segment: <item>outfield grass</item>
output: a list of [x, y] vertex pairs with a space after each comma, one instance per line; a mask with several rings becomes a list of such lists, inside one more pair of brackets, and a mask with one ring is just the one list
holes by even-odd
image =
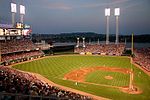
[[[90, 93], [96, 95], [113, 99], [118, 100], [122, 99], [123, 100], [150, 100], [150, 94], [149, 96], [150, 90], [150, 77], [143, 72], [139, 69], [132, 65], [134, 69], [135, 78], [134, 80], [134, 84], [139, 87], [143, 90], [143, 93], [138, 95], [133, 95], [124, 93], [117, 89], [104, 87], [102, 86], [98, 86], [96, 85], [79, 83], [79, 84], [77, 87], [74, 82], [68, 80], [64, 80], [62, 79], [65, 74], [76, 69], [88, 67], [102, 66], [115, 67], [127, 68], [131, 68], [130, 59], [126, 57], [113, 57], [103, 56], [105, 57], [99, 56], [77, 56], [73, 55], [75, 56], [53, 56], [43, 59], [30, 62], [23, 64], [21, 64], [14, 66], [13, 67], [18, 69], [31, 72], [35, 72], [40, 74], [52, 81], [58, 84], [62, 85], [76, 89]], [[118, 74], [112, 72], [111, 74], [115, 77], [120, 79], [116, 79], [116, 81], [112, 82], [106, 82], [109, 81], [102, 78], [101, 79], [95, 77], [107, 74], [109, 72], [99, 71], [98, 72], [92, 73], [87, 76], [87, 81], [100, 84], [103, 82], [105, 82], [103, 84], [113, 85], [118, 86], [127, 85], [129, 80], [128, 81], [128, 76], [119, 75], [120, 73]], [[92, 78], [95, 78], [93, 81]], [[138, 73], [141, 72], [141, 74]]]

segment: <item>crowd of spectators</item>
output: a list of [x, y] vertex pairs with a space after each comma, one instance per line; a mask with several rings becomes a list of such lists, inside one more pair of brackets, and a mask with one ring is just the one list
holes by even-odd
[[25, 51], [35, 50], [37, 48], [35, 46], [30, 39], [26, 39], [25, 38], [21, 39], [13, 39], [5, 41], [0, 41], [1, 49], [0, 47], [1, 51], [1, 54], [5, 54], [14, 52]]
[[135, 49], [134, 51], [134, 55], [135, 55], [133, 59], [134, 62], [141, 66], [146, 70], [150, 72], [150, 46], [149, 48]]
[[99, 53], [97, 54], [106, 55], [118, 55], [118, 56], [123, 54], [121, 53], [123, 53], [125, 49], [125, 45], [123, 44], [116, 44], [118, 45], [114, 44], [87, 44], [84, 49], [84, 47], [75, 48], [75, 52], [77, 53], [86, 52], [84, 53], [89, 52], [90, 52], [94, 54]]
[[4, 54], [3, 53], [1, 61], [4, 62], [13, 61], [11, 60], [16, 60], [20, 59], [27, 58], [34, 56], [44, 55], [42, 54], [44, 53], [38, 50], [35, 50], [33, 51], [20, 52], [16, 53]]
[[[52, 86], [48, 84], [41, 81], [35, 77], [35, 76], [28, 73], [21, 72], [11, 68], [9, 68], [5, 66], [0, 66], [0, 92], [7, 93], [13, 93], [29, 95], [40, 96], [52, 96], [58, 98], [66, 98], [62, 100], [91, 100], [91, 98], [76, 93], [70, 92], [72, 91], [63, 90], [55, 86]], [[24, 98], [20, 98], [20, 100], [24, 100]]]
[[39, 47], [38, 49], [31, 40], [27, 38], [23, 38], [19, 39], [15, 39], [5, 40], [6, 41], [2, 40], [0, 42], [0, 47], [1, 57], [1, 61], [4, 63], [8, 63], [6, 64], [7, 66], [9, 62], [9, 65], [11, 61], [18, 60], [17, 62], [20, 62], [21, 59], [21, 61], [25, 58], [26, 60], [30, 60], [30, 57], [36, 56], [39, 57], [37, 56], [42, 56], [44, 54], [40, 49], [39, 51]]

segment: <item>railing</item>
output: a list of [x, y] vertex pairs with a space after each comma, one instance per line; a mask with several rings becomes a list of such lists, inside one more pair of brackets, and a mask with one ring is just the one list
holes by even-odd
[[[0, 92], [0, 100], [60, 100], [61, 99], [57, 97], [55, 96], [41, 96], [31, 95], [27, 95], [12, 93], [6, 93]], [[65, 98], [61, 98], [62, 99], [61, 100], [65, 100]]]

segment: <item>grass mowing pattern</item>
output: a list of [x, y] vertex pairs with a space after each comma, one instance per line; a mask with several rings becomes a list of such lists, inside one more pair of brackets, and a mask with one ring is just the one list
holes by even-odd
[[[102, 71], [96, 71], [94, 72], [93, 72], [86, 76], [86, 81], [89, 82], [98, 84], [102, 84], [114, 86], [129, 86], [129, 76], [130, 78], [129, 74], [125, 74], [117, 72]], [[110, 76], [114, 78], [110, 80], [109, 79], [105, 79], [105, 76]]]
[[[134, 66], [133, 65], [135, 77], [134, 78], [134, 83], [143, 90], [143, 93], [138, 95], [133, 95], [120, 92], [118, 89], [109, 88], [101, 86], [97, 86], [97, 85], [79, 83], [79, 84], [77, 87], [74, 82], [66, 80], [62, 80], [62, 79], [64, 75], [65, 74], [73, 70], [81, 68], [89, 67], [102, 66], [117, 67], [126, 68], [130, 68], [131, 64], [130, 63], [130, 59], [126, 57], [112, 57], [104, 56], [106, 57], [98, 56], [53, 56], [51, 57], [27, 63], [14, 66], [13, 67], [18, 69], [31, 72], [35, 72], [40, 74], [52, 81], [58, 84], [62, 85], [76, 89], [90, 93], [96, 95], [106, 97], [111, 99], [120, 100], [120, 99], [123, 100], [150, 100], [150, 94], [149, 96], [150, 90], [150, 77], [143, 72], [139, 69]], [[141, 72], [141, 73], [139, 76], [139, 72]]]

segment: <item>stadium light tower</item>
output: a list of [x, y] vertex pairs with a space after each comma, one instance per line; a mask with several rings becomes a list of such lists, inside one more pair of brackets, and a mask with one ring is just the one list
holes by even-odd
[[119, 20], [120, 12], [120, 8], [115, 8], [114, 13], [114, 14], [116, 17], [116, 41], [115, 41], [117, 45], [119, 42]]
[[15, 3], [11, 3], [11, 7], [12, 19], [12, 24], [14, 28], [15, 22], [15, 13], [17, 13], [16, 3], [15, 5]]
[[106, 20], [106, 44], [109, 44], [109, 20], [110, 12], [110, 8], [105, 8], [105, 12]]
[[20, 22], [23, 23], [23, 21], [25, 13], [25, 7], [26, 6], [20, 5]]

